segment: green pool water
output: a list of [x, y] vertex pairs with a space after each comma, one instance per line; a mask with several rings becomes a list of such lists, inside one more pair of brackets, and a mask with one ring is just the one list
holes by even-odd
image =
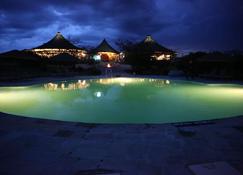
[[0, 111], [7, 113], [36, 118], [41, 118], [68, 121], [88, 122], [95, 123], [164, 123], [177, 122], [194, 121], [215, 119], [241, 115], [243, 114], [243, 86], [237, 85], [207, 84], [182, 81], [155, 79], [137, 78], [109, 78], [105, 79], [98, 79], [55, 82], [30, 86], [18, 87], [0, 87]]

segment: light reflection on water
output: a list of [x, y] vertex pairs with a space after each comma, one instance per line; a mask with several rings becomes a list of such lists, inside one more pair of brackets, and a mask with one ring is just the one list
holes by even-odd
[[63, 83], [60, 83], [60, 85], [57, 83], [50, 83], [52, 82], [44, 84], [44, 88], [47, 90], [52, 90], [52, 91], [60, 89], [63, 90], [68, 90], [83, 89], [88, 87], [89, 85], [89, 83], [86, 83], [86, 80], [80, 81], [82, 80], [79, 80], [75, 83], [68, 83], [66, 87], [65, 83], [61, 82]]
[[[59, 83], [50, 82], [43, 85], [46, 90], [52, 90], [50, 91], [59, 90], [69, 90], [84, 89], [88, 87], [89, 87], [90, 84], [85, 81], [87, 80], [79, 80], [76, 82], [67, 83], [63, 82]], [[139, 79], [135, 78], [105, 78], [107, 79], [89, 80], [89, 81], [94, 83], [94, 82], [98, 84], [108, 85], [115, 84], [119, 84], [120, 86], [124, 86], [128, 84], [134, 83], [138, 84], [139, 83], [144, 83], [146, 79], [142, 78]], [[162, 80], [158, 81], [155, 79], [147, 79], [149, 83], [153, 82], [154, 85], [158, 87], [164, 87], [164, 85], [168, 85], [170, 84], [170, 80]]]
[[59, 82], [52, 82], [42, 85], [36, 85], [22, 88], [18, 87], [0, 88], [0, 111], [15, 114], [27, 116], [60, 120], [101, 123], [159, 123], [204, 120], [226, 117], [243, 114], [242, 101], [243, 103], [243, 87], [235, 85], [218, 85], [210, 86], [206, 84], [178, 81], [152, 79], [138, 78], [110, 78], [106, 79], [97, 79]]

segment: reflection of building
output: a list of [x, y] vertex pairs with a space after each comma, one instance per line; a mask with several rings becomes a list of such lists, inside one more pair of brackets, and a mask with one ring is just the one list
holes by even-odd
[[140, 83], [144, 83], [148, 82], [152, 85], [156, 86], [157, 87], [166, 87], [164, 86], [169, 85], [171, 84], [170, 80], [156, 79], [148, 78], [150, 79], [142, 78], [125, 78], [122, 77], [118, 78], [107, 78], [95, 80], [96, 82], [97, 83], [106, 85], [115, 84], [119, 84], [120, 86], [124, 86], [128, 84], [132, 84], [133, 83], [138, 85]]
[[171, 84], [170, 80], [156, 79], [148, 79], [148, 81], [156, 87], [165, 87]]
[[57, 32], [57, 33], [54, 38], [51, 39], [51, 40], [44, 44], [35, 48], [31, 49], [32, 52], [44, 58], [50, 58], [60, 54], [67, 53], [71, 55], [80, 59], [86, 57], [86, 51], [75, 46], [66, 39], [63, 36], [60, 32]]
[[139, 78], [127, 78], [121, 77], [119, 78], [106, 78], [97, 80], [96, 83], [108, 85], [111, 84], [119, 84], [123, 86], [123, 85], [133, 83], [141, 83], [145, 81], [145, 79]]
[[93, 59], [97, 60], [97, 61], [101, 60], [102, 61], [118, 61], [120, 57], [120, 56], [119, 52], [115, 50], [115, 49], [111, 47], [109, 43], [104, 39], [94, 50], [94, 54]]
[[54, 91], [59, 89], [62, 90], [69, 90], [84, 89], [88, 87], [89, 87], [89, 83], [86, 82], [86, 80], [80, 81], [82, 80], [78, 80], [78, 82], [74, 83], [70, 83], [68, 84], [62, 83], [59, 85], [54, 83], [50, 83], [44, 84], [44, 87], [45, 89]]
[[156, 60], [160, 61], [161, 60], [169, 60], [174, 57], [175, 57], [175, 52], [162, 46], [154, 40], [152, 38], [149, 34], [143, 41], [138, 44], [139, 47], [142, 52], [147, 53], [145, 52], [152, 53], [151, 57]]

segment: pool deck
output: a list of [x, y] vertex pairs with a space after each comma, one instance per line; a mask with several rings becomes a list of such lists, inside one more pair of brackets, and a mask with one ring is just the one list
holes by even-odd
[[193, 175], [193, 173], [189, 168], [190, 165], [211, 162], [223, 161], [228, 163], [235, 169], [243, 175], [243, 116], [211, 121], [197, 125], [185, 124], [141, 124], [137, 125], [119, 124], [86, 124], [71, 122], [65, 122], [21, 117], [0, 113], [0, 175], [7, 175], [82, 175], [104, 173], [102, 174], [146, 175]]

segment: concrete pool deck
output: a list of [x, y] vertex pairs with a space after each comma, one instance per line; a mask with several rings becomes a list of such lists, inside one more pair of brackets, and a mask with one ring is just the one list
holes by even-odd
[[76, 175], [99, 174], [150, 175], [193, 175], [193, 173], [189, 168], [191, 165], [214, 162], [227, 162], [230, 166], [243, 175], [243, 116], [219, 120], [215, 120], [197, 125], [190, 124], [141, 124], [137, 125], [119, 124], [88, 124], [47, 120], [21, 117], [0, 113], [0, 175], [25, 175], [29, 174], [38, 175]]

